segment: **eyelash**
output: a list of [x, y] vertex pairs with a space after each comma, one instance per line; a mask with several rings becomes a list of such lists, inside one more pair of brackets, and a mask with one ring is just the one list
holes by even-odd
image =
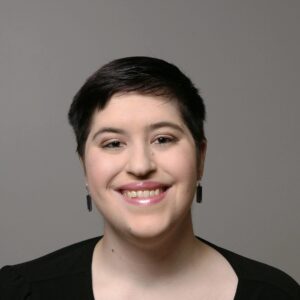
[[[154, 144], [164, 145], [167, 144], [174, 143], [178, 140], [174, 137], [170, 136], [159, 136], [155, 139]], [[161, 141], [164, 140], [164, 142]]]
[[[153, 143], [154, 144], [160, 145], [162, 146], [173, 143], [177, 142], [177, 138], [170, 136], [160, 136], [156, 137]], [[118, 140], [112, 140], [104, 143], [101, 147], [105, 149], [118, 149], [122, 147], [124, 143]]]
[[[117, 149], [122, 147], [119, 146], [123, 143], [118, 140], [111, 140], [113, 141], [106, 142], [106, 143], [102, 145], [102, 148], [113, 149]], [[117, 143], [118, 145], [118, 146], [116, 145]]]

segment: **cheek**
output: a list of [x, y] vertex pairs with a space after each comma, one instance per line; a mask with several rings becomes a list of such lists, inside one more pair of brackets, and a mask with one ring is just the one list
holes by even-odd
[[100, 153], [100, 152], [95, 150], [91, 150], [87, 155], [85, 160], [86, 174], [87, 179], [91, 192], [102, 188], [106, 188], [120, 168], [120, 162], [116, 159], [108, 159], [105, 155]]
[[178, 180], [183, 181], [190, 186], [194, 185], [197, 178], [197, 165], [195, 151], [193, 147], [189, 144], [185, 144], [180, 147], [174, 148], [174, 151], [168, 152], [165, 157], [162, 157], [161, 163], [168, 172], [169, 173]]

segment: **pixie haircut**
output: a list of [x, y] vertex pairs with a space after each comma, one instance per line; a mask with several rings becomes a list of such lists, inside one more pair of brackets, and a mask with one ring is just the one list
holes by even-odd
[[163, 60], [150, 57], [134, 56], [136, 57], [127, 57], [114, 60], [103, 66], [90, 77], [75, 95], [68, 114], [69, 121], [75, 133], [77, 144], [77, 152], [81, 158], [84, 158], [85, 146], [86, 141], [89, 134], [93, 115], [95, 111], [103, 110], [113, 95], [119, 93], [127, 93], [134, 92], [143, 95], [163, 96], [171, 101], [175, 101], [180, 112], [182, 118], [192, 135], [197, 148], [200, 149], [201, 144], [205, 138], [204, 130], [205, 108], [203, 101], [196, 88], [188, 77], [181, 72], [176, 66]]

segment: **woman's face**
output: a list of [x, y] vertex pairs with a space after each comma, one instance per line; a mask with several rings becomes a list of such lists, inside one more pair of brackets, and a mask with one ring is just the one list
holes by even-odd
[[195, 143], [191, 134], [181, 117], [175, 101], [169, 101], [161, 97], [140, 95], [135, 93], [114, 95], [103, 110], [94, 113], [90, 132], [85, 147], [85, 157], [84, 161], [86, 181], [93, 200], [105, 219], [105, 234], [111, 229], [124, 235], [142, 238], [152, 238], [169, 230], [176, 225], [184, 224], [189, 215], [190, 208], [193, 198], [197, 181], [202, 175], [205, 152], [205, 144], [203, 144], [201, 152], [196, 154]]

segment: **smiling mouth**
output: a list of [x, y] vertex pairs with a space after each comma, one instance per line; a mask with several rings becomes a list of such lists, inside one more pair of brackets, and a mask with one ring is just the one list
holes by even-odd
[[160, 202], [164, 199], [166, 194], [169, 187], [158, 187], [160, 188], [156, 188], [146, 189], [148, 188], [140, 189], [126, 189], [118, 191], [122, 194], [123, 198], [127, 204], [135, 205], [140, 206], [147, 206], [156, 204]]
[[126, 190], [122, 191], [122, 194], [127, 197], [130, 198], [147, 198], [155, 196], [157, 196], [162, 193], [167, 189], [165, 189], [159, 188], [161, 189], [143, 190]]

